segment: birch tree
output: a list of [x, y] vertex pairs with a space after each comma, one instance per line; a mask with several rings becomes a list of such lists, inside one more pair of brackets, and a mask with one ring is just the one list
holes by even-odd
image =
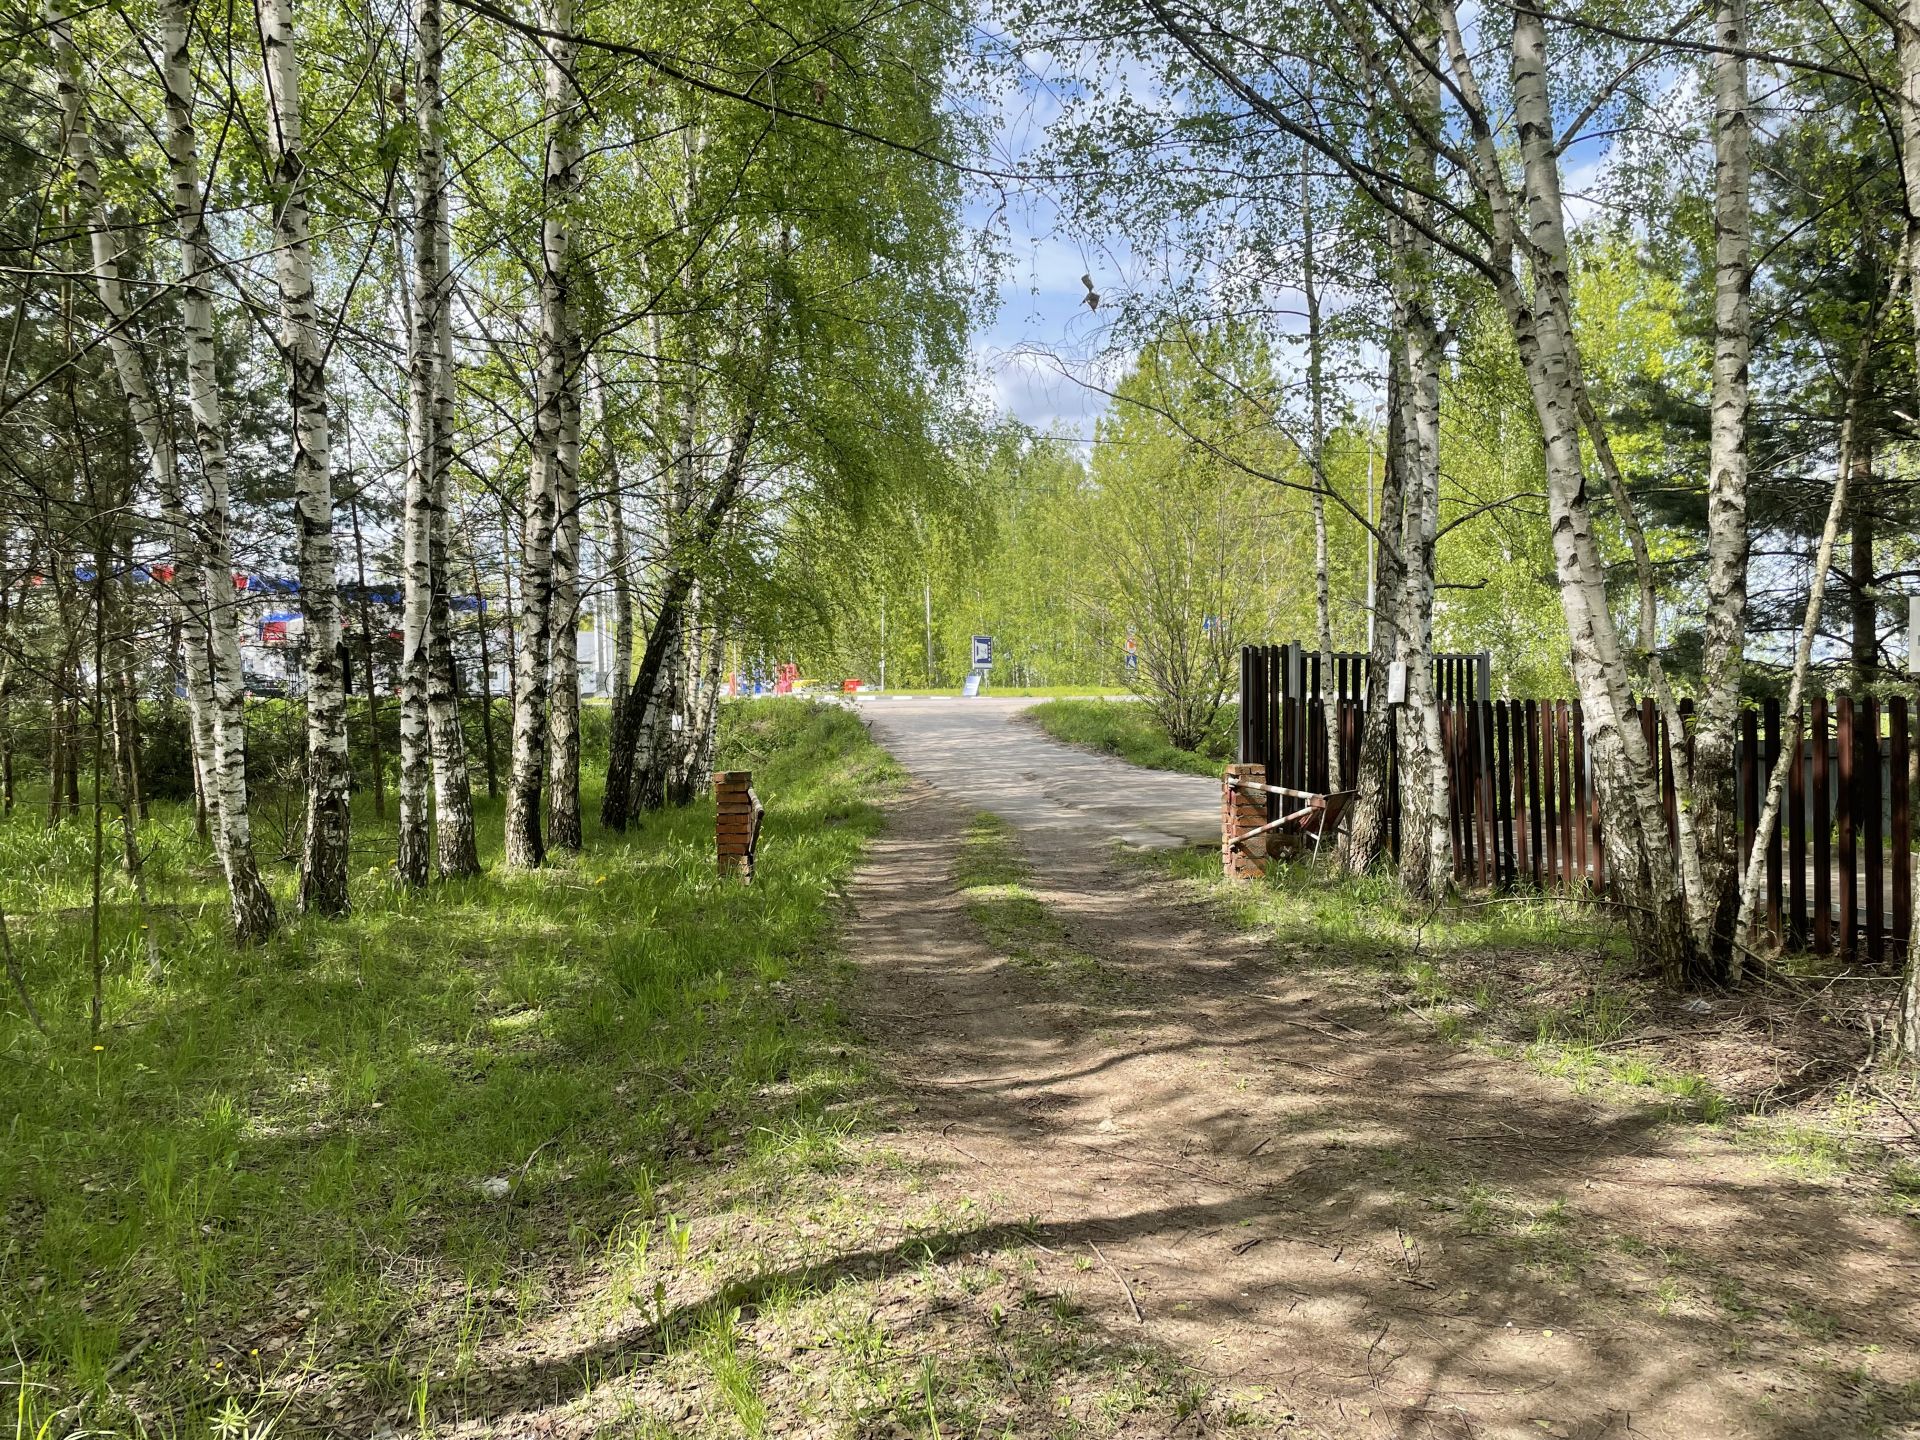
[[[578, 404], [570, 397], [579, 377], [577, 329], [572, 310], [571, 212], [579, 182], [581, 109], [584, 101], [575, 88], [576, 46], [571, 39], [543, 40], [548, 135], [545, 155], [541, 257], [539, 362], [536, 381], [532, 469], [525, 502], [519, 640], [516, 662], [513, 737], [506, 812], [506, 859], [509, 866], [527, 868], [545, 863], [546, 846], [541, 827], [540, 803], [548, 754], [548, 713], [554, 621], [555, 543], [564, 466], [578, 464]], [[548, 30], [564, 37], [573, 34], [572, 0], [551, 0], [546, 17]]]
[[206, 488], [197, 527], [188, 510], [175, 447], [132, 332], [115, 235], [92, 151], [82, 64], [65, 10], [54, 0], [47, 9], [49, 39], [56, 59], [66, 157], [86, 212], [94, 283], [106, 318], [108, 349], [174, 538], [184, 582], [167, 584], [188, 634], [185, 647], [190, 719], [196, 763], [208, 778], [210, 810], [237, 936], [245, 943], [263, 938], [275, 928], [275, 908], [259, 874], [252, 848], [244, 766], [244, 718], [237, 641], [226, 605], [232, 591], [226, 516], [224, 443], [211, 347], [211, 305], [205, 256], [203, 205], [197, 181], [184, 21], [174, 3], [165, 18], [168, 147], [183, 262], [190, 399]]
[[464, 738], [454, 692], [449, 603], [447, 486], [453, 458], [454, 386], [451, 329], [451, 259], [445, 113], [442, 88], [444, 41], [440, 0], [416, 0], [413, 7], [415, 164], [412, 238], [413, 300], [409, 314], [408, 459], [404, 538], [405, 604], [402, 634], [401, 808], [397, 870], [404, 884], [424, 885], [428, 877], [427, 828], [430, 778], [438, 839], [438, 868], [443, 875], [472, 875], [479, 870]]
[[308, 162], [304, 144], [300, 62], [296, 53], [292, 0], [256, 0], [256, 18], [262, 47], [274, 216], [274, 264], [280, 299], [279, 351], [289, 371], [299, 571], [303, 617], [307, 723], [307, 806], [299, 894], [303, 911], [341, 917], [349, 911], [348, 874], [351, 824], [344, 679], [340, 665], [340, 624], [332, 515], [331, 463], [326, 370], [327, 340], [316, 299], [308, 204]]

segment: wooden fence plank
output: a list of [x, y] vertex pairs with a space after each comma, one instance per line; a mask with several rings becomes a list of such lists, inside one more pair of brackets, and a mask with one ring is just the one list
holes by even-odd
[[1829, 752], [1828, 702], [1825, 697], [1815, 697], [1811, 703], [1810, 759], [1812, 768], [1810, 825], [1812, 834], [1813, 866], [1813, 920], [1815, 953], [1826, 956], [1833, 951], [1832, 898], [1832, 821]]
[[[1766, 849], [1766, 908], [1768, 930], [1776, 941], [1783, 937], [1782, 850], [1782, 828], [1777, 815], [1773, 824], [1763, 839]], [[1778, 762], [1781, 744], [1779, 700], [1768, 697], [1763, 706], [1764, 752], [1762, 774], [1770, 780]]]
[[1529, 850], [1529, 879], [1537, 889], [1542, 885], [1541, 774], [1540, 758], [1539, 707], [1535, 700], [1525, 700], [1523, 710], [1525, 746], [1524, 760]]
[[1907, 698], [1895, 695], [1888, 702], [1889, 726], [1888, 775], [1891, 813], [1892, 905], [1890, 938], [1894, 947], [1904, 954], [1910, 948], [1912, 927], [1912, 870], [1909, 768], [1911, 752]]
[[1788, 892], [1787, 943], [1795, 949], [1805, 948], [1809, 941], [1807, 914], [1807, 795], [1806, 738], [1800, 716], [1796, 714], [1785, 721], [1786, 741], [1792, 746], [1786, 807]]
[[1560, 859], [1558, 809], [1561, 805], [1556, 790], [1554, 705], [1552, 701], [1542, 701], [1539, 708], [1541, 751], [1540, 757], [1542, 806], [1542, 825], [1545, 841], [1545, 885], [1549, 888], [1557, 887]]
[[1838, 836], [1838, 870], [1839, 912], [1837, 953], [1851, 959], [1855, 949], [1857, 874], [1855, 767], [1856, 754], [1854, 718], [1850, 696], [1842, 695], [1836, 701], [1838, 779], [1835, 807]]
[[1464, 878], [1465, 849], [1461, 835], [1462, 807], [1459, 792], [1455, 715], [1455, 707], [1449, 702], [1442, 701], [1435, 705], [1440, 732], [1440, 755], [1448, 798], [1448, 811], [1445, 818], [1453, 876], [1457, 879]]
[[1517, 877], [1515, 841], [1518, 835], [1513, 821], [1511, 777], [1512, 767], [1509, 737], [1509, 717], [1507, 701], [1495, 703], [1493, 711], [1495, 760], [1493, 777], [1495, 798], [1496, 826], [1501, 832], [1498, 859], [1498, 882], [1504, 885], [1512, 885]]
[[1583, 888], [1592, 882], [1590, 849], [1592, 832], [1591, 801], [1588, 782], [1581, 709], [1575, 701], [1570, 707], [1571, 746], [1576, 822], [1575, 868], [1577, 880]]
[[1878, 699], [1870, 697], [1863, 702], [1857, 722], [1860, 771], [1858, 776], [1859, 806], [1864, 827], [1861, 857], [1864, 884], [1863, 911], [1867, 960], [1875, 966], [1886, 962], [1885, 862], [1880, 707]]
[[1258, 647], [1243, 647], [1243, 660], [1240, 721], [1243, 740], [1237, 757], [1238, 763], [1263, 763], [1258, 758], [1263, 750], [1264, 736], [1260, 722], [1263, 711], [1260, 690], [1264, 670]]
[[1750, 863], [1756, 836], [1756, 824], [1759, 805], [1758, 730], [1756, 713], [1749, 708], [1740, 713], [1738, 721], [1738, 772], [1740, 788], [1740, 844], [1741, 870], [1743, 874]]
[[1483, 697], [1472, 705], [1475, 763], [1475, 780], [1480, 822], [1479, 834], [1480, 884], [1490, 886], [1498, 884], [1497, 843], [1498, 822], [1493, 800], [1492, 771], [1489, 763], [1491, 712], [1490, 704]]
[[[1267, 679], [1265, 691], [1267, 739], [1265, 761], [1269, 778], [1278, 773], [1283, 761], [1280, 743], [1283, 690], [1279, 646], [1266, 646]], [[1268, 795], [1268, 822], [1279, 819], [1280, 796]]]
[[1567, 701], [1553, 701], [1553, 755], [1559, 766], [1559, 796], [1561, 800], [1561, 889], [1572, 889], [1572, 831], [1578, 827], [1572, 806], [1572, 757], [1567, 751], [1570, 729], [1567, 720]]

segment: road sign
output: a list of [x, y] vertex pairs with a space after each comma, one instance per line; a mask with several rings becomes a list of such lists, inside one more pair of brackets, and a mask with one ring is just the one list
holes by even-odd
[[993, 637], [986, 635], [973, 635], [972, 640], [972, 667], [977, 670], [990, 669], [993, 659]]
[[963, 683], [963, 696], [969, 698], [977, 697], [979, 693], [983, 674], [978, 670], [972, 670], [965, 676]]

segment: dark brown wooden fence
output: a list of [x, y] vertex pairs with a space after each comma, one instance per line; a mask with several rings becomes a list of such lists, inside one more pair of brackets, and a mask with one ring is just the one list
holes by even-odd
[[[1765, 892], [1757, 923], [1792, 948], [1880, 962], [1903, 955], [1911, 933], [1913, 856], [1909, 783], [1912, 740], [1907, 701], [1840, 696], [1810, 702], [1780, 815], [1765, 837]], [[1486, 655], [1436, 656], [1456, 876], [1466, 885], [1607, 891], [1604, 838], [1577, 701], [1491, 699]], [[1336, 654], [1330, 691], [1337, 711], [1331, 756], [1321, 718], [1318, 655], [1291, 645], [1242, 648], [1239, 759], [1265, 765], [1272, 783], [1307, 790], [1352, 789], [1364, 721], [1366, 656]], [[1735, 810], [1741, 854], [1751, 856], [1766, 780], [1794, 729], [1775, 699], [1741, 715], [1736, 757]], [[1661, 787], [1670, 833], [1677, 833], [1677, 798], [1669, 730], [1648, 698], [1639, 706], [1643, 733], [1661, 755]], [[1399, 839], [1397, 774], [1389, 774], [1390, 843], [1397, 858]]]

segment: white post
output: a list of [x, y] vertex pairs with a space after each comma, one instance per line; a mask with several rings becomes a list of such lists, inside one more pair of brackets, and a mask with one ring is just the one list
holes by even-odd
[[1909, 597], [1909, 616], [1907, 638], [1908, 669], [1910, 674], [1920, 677], [1920, 594]]

